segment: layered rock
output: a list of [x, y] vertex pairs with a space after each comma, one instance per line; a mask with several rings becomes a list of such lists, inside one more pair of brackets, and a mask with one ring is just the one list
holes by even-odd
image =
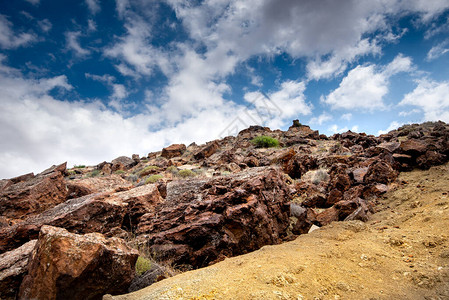
[[156, 203], [162, 200], [156, 185], [145, 185], [127, 191], [116, 193], [103, 193], [93, 194], [82, 197], [69, 200], [37, 216], [31, 217], [26, 220], [8, 227], [4, 227], [0, 229], [0, 253], [13, 249], [32, 239], [36, 239], [42, 225], [50, 225], [64, 228], [72, 232], [79, 233], [89, 233], [94, 232], [107, 233], [114, 228], [124, 228], [130, 231], [134, 230], [139, 222], [142, 215], [152, 210]]
[[162, 149], [162, 151], [161, 156], [166, 158], [169, 159], [183, 155], [183, 154], [186, 150], [186, 146], [183, 144], [174, 144]]
[[6, 300], [10, 300], [16, 299], [19, 289], [21, 283], [23, 279], [27, 272], [28, 263], [30, 255], [36, 244], [37, 240], [32, 240], [18, 248], [8, 252], [0, 254], [0, 299]]
[[29, 216], [38, 214], [67, 200], [67, 190], [64, 176], [66, 169], [66, 163], [53, 167], [35, 176], [31, 176], [31, 174], [24, 175], [20, 180], [16, 178], [9, 181], [9, 184], [5, 184], [3, 189], [0, 190], [0, 215], [14, 219], [24, 219]]
[[230, 176], [226, 176], [208, 180], [195, 180], [172, 182], [168, 184], [166, 200], [156, 207], [155, 211], [143, 216], [138, 228], [138, 234], [147, 234], [142, 236], [149, 248], [159, 259], [172, 262], [179, 265], [185, 264], [195, 267], [204, 266], [228, 256], [237, 255], [258, 249], [264, 245], [280, 243], [285, 234], [289, 223], [288, 190], [284, 182], [282, 173], [276, 168], [255, 168]]
[[95, 193], [112, 192], [118, 192], [128, 190], [134, 186], [128, 181], [117, 175], [111, 175], [111, 176], [88, 178], [84, 178], [67, 181], [68, 197], [69, 199], [76, 198]]
[[126, 292], [135, 274], [134, 268], [138, 255], [137, 251], [128, 247], [123, 240], [116, 238], [107, 239], [99, 233], [92, 233], [84, 235], [73, 234], [64, 229], [50, 226], [43, 226], [39, 234], [39, 238], [32, 255], [28, 268], [28, 272], [21, 285], [18, 299], [100, 299], [105, 294], [118, 294]]

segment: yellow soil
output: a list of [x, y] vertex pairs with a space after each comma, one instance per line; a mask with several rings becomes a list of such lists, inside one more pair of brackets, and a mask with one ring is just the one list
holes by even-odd
[[397, 185], [380, 202], [379, 211], [366, 223], [353, 221], [334, 223], [309, 234], [300, 236], [295, 241], [273, 246], [266, 246], [256, 252], [229, 259], [209, 267], [184, 273], [157, 283], [142, 290], [126, 295], [112, 297], [106, 295], [104, 299], [142, 300], [147, 299], [449, 299], [449, 165], [435, 167], [428, 171], [415, 171], [401, 174]]

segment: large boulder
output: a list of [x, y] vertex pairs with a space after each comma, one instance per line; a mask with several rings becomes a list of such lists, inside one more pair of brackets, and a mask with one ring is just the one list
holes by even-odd
[[0, 254], [0, 299], [7, 300], [11, 300], [16, 299], [19, 289], [21, 283], [23, 279], [27, 272], [27, 268], [30, 255], [36, 244], [37, 240], [32, 240], [18, 248], [8, 252]]
[[169, 183], [167, 187], [167, 198], [157, 206], [155, 211], [142, 216], [138, 229], [138, 233], [151, 251], [161, 260], [170, 261], [178, 265], [189, 265], [195, 267], [201, 267], [220, 260], [225, 257], [238, 255], [258, 249], [264, 245], [280, 243], [289, 225], [289, 191], [284, 181], [282, 173], [276, 168], [265, 168], [253, 168], [237, 174], [210, 179], [197, 179]]
[[288, 174], [290, 177], [295, 178], [299, 178], [308, 171], [314, 169], [318, 167], [317, 163], [317, 159], [313, 156], [305, 154], [296, 154], [286, 163], [284, 165], [284, 172]]
[[64, 229], [50, 226], [42, 226], [38, 240], [29, 263], [28, 272], [21, 285], [18, 299], [100, 299], [105, 294], [117, 294], [126, 293], [131, 282], [135, 275], [135, 265], [139, 252], [127, 246], [123, 240], [116, 238], [107, 239], [99, 233], [94, 233], [83, 235], [73, 234]]
[[369, 166], [368, 170], [363, 179], [365, 183], [379, 183], [388, 184], [395, 180], [398, 176], [398, 172], [393, 169], [391, 165], [384, 161], [380, 160], [376, 162]]
[[35, 176], [31, 176], [27, 173], [20, 181], [16, 178], [11, 180], [9, 184], [5, 184], [4, 188], [0, 190], [0, 215], [14, 219], [24, 219], [28, 216], [38, 214], [67, 200], [67, 190], [64, 178], [66, 167], [66, 163], [57, 166], [54, 166]]
[[218, 149], [219, 147], [219, 145], [217, 141], [213, 141], [206, 144], [206, 145], [194, 154], [194, 158], [197, 160], [199, 160], [207, 158], [214, 154]]
[[134, 187], [132, 183], [124, 179], [118, 175], [113, 175], [109, 176], [88, 178], [84, 178], [71, 180], [67, 182], [68, 196], [69, 199], [76, 198], [95, 193], [112, 192], [118, 192], [128, 190]]
[[161, 156], [166, 158], [169, 159], [180, 156], [186, 151], [186, 146], [183, 144], [174, 144], [162, 149], [162, 151]]
[[122, 170], [124, 169], [126, 170], [131, 168], [136, 165], [137, 165], [137, 162], [131, 158], [126, 156], [121, 156], [116, 158], [111, 162], [112, 164], [112, 171]]
[[64, 228], [75, 233], [86, 233], [97, 232], [106, 234], [114, 228], [121, 227], [129, 231], [134, 230], [139, 222], [142, 215], [151, 211], [156, 204], [162, 200], [156, 185], [144, 185], [127, 191], [116, 193], [103, 193], [93, 194], [82, 197], [69, 200], [39, 215], [31, 217], [26, 220], [11, 226], [0, 228], [0, 253], [13, 249], [32, 239], [37, 238], [40, 228], [44, 225], [50, 225]]

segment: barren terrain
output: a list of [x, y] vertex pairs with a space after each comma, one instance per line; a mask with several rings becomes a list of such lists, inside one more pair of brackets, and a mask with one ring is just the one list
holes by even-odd
[[252, 253], [228, 259], [209, 267], [188, 272], [163, 280], [144, 289], [130, 294], [112, 297], [107, 294], [104, 299], [130, 300], [157, 299], [449, 299], [449, 197], [449, 164], [422, 171], [403, 172], [385, 195], [379, 199], [378, 210], [366, 224], [360, 221], [334, 222], [311, 233], [299, 236], [296, 240], [279, 245], [266, 246]]

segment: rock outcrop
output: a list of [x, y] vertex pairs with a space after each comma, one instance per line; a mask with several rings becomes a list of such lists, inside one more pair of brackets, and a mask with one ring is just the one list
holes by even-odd
[[174, 144], [162, 149], [162, 151], [161, 156], [166, 158], [169, 159], [181, 156], [186, 150], [186, 146], [183, 144]]
[[92, 233], [84, 235], [73, 234], [64, 229], [50, 226], [43, 226], [39, 234], [39, 238], [31, 257], [28, 272], [21, 285], [18, 299], [100, 299], [105, 294], [118, 294], [127, 292], [129, 286], [134, 276], [134, 268], [138, 255], [137, 251], [128, 247], [123, 240], [116, 238], [107, 239], [99, 233]]
[[254, 168], [248, 171], [209, 180], [193, 180], [169, 183], [167, 187], [167, 195], [166, 200], [156, 207], [155, 211], [144, 215], [138, 227], [138, 232], [149, 248], [161, 260], [170, 261], [178, 265], [189, 265], [195, 267], [201, 267], [229, 256], [233, 256], [255, 250], [265, 245], [280, 243], [285, 235], [289, 222], [288, 190], [281, 172], [275, 168]]
[[4, 188], [0, 190], [0, 215], [14, 219], [23, 219], [29, 216], [38, 214], [65, 201], [67, 197], [67, 192], [66, 183], [64, 179], [66, 168], [66, 163], [53, 167], [35, 176], [27, 175], [11, 179], [9, 184], [5, 184]]

